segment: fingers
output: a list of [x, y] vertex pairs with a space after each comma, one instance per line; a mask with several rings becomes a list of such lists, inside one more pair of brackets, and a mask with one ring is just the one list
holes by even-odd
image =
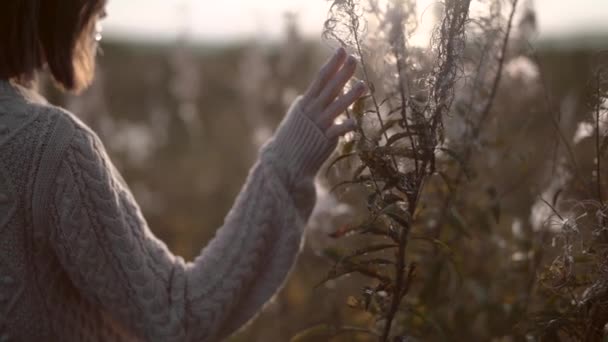
[[340, 93], [349, 79], [353, 76], [356, 69], [357, 63], [355, 57], [349, 56], [343, 66], [340, 70], [328, 83], [321, 92], [317, 100], [317, 104], [318, 108], [324, 108], [328, 106]]
[[333, 139], [343, 135], [356, 129], [357, 125], [356, 126], [356, 121], [353, 119], [349, 119], [340, 124], [334, 125], [327, 130], [326, 135], [329, 140]]
[[347, 55], [345, 50], [341, 46], [334, 54], [330, 59], [320, 70], [316, 78], [311, 84], [305, 94], [304, 98], [308, 100], [314, 99], [318, 96], [325, 86], [330, 79], [331, 79], [344, 63], [346, 59]]
[[368, 90], [362, 82], [353, 87], [347, 94], [339, 97], [344, 87], [354, 74], [357, 66], [357, 61], [355, 57], [349, 56], [343, 48], [339, 48], [329, 61], [322, 67], [317, 76], [305, 93], [301, 102], [302, 108], [313, 122], [319, 126], [325, 133], [328, 138], [334, 138], [353, 130], [356, 126], [355, 120], [347, 120], [344, 124], [335, 125], [333, 124], [336, 117], [342, 113], [352, 104]]
[[322, 128], [326, 128], [330, 126], [338, 115], [342, 113], [352, 104], [359, 98], [367, 91], [366, 85], [362, 82], [358, 82], [348, 93], [340, 97], [332, 103], [327, 108], [323, 113], [323, 117], [320, 123]]

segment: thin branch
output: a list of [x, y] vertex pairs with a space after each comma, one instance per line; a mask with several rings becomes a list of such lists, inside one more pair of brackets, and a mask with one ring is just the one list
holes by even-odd
[[596, 165], [597, 183], [596, 181], [598, 199], [602, 206], [603, 209], [604, 203], [602, 195], [601, 182], [601, 169], [600, 162], [601, 164], [600, 145], [600, 121], [601, 101], [602, 97], [600, 87], [600, 81], [601, 71], [598, 71], [596, 78], [596, 89], [597, 93], [596, 106], [596, 130], [595, 134], [596, 138]]
[[[405, 70], [406, 68], [404, 60], [405, 51], [404, 34], [401, 23], [399, 26], [398, 42], [392, 42], [392, 52], [397, 61], [396, 66], [398, 75], [399, 93], [401, 100], [400, 113], [405, 126], [407, 135], [411, 133], [410, 127], [406, 113], [406, 108], [408, 101], [406, 94], [405, 84], [408, 80]], [[414, 162], [416, 175], [419, 175], [419, 157], [414, 138], [410, 136], [410, 143], [415, 155]], [[390, 142], [387, 136], [387, 144]]]
[[[400, 232], [400, 237], [396, 263], [395, 265], [396, 279], [396, 287], [393, 292], [389, 311], [386, 317], [387, 321], [382, 336], [381, 341], [388, 341], [392, 323], [395, 315], [399, 308], [402, 299], [405, 294], [404, 287], [407, 283], [404, 284], [405, 262], [405, 251], [407, 246], [409, 231], [409, 226], [405, 226]], [[414, 209], [417, 204], [413, 204]]]
[[[498, 57], [498, 69], [493, 81], [489, 97], [482, 111], [481, 117], [477, 124], [473, 129], [470, 141], [476, 140], [486, 119], [488, 118], [502, 77], [502, 72], [506, 54], [506, 51], [512, 27], [514, 15], [517, 8], [518, 0], [513, 0], [505, 34], [503, 38], [500, 55]], [[438, 234], [447, 217], [446, 213], [454, 198], [456, 191], [453, 191], [447, 196], [442, 208], [442, 214], [440, 217], [437, 227], [439, 227], [436, 234]], [[465, 174], [465, 169], [461, 166], [458, 171], [454, 184], [454, 190], [460, 185]], [[467, 165], [471, 157], [472, 149], [472, 143], [470, 143], [466, 146], [463, 159], [464, 161], [463, 165]]]
[[[358, 33], [358, 19], [353, 9], [353, 13], [351, 13], [352, 29], [353, 34], [358, 53], [360, 57], [361, 66], [364, 74], [365, 79], [369, 82], [370, 79], [368, 71], [367, 64], [364, 59], [363, 52], [361, 46], [360, 39]], [[377, 101], [375, 94], [372, 93], [371, 95], [376, 111], [377, 118], [381, 126], [381, 128], [384, 132], [384, 136], [388, 141], [388, 135], [384, 128], [384, 123], [380, 113], [380, 107]], [[396, 169], [398, 169], [398, 165], [394, 156], [390, 156], [393, 162]]]

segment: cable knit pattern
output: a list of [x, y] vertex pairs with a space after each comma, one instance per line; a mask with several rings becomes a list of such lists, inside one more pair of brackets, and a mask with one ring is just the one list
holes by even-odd
[[49, 105], [30, 92], [0, 80], [0, 259], [0, 341], [217, 341], [228, 336], [252, 319], [284, 283], [302, 245], [303, 229], [315, 203], [313, 177], [335, 146], [300, 110], [296, 101], [279, 127], [275, 136], [263, 147], [223, 225], [209, 244], [193, 262], [187, 262], [171, 253], [165, 244], [152, 234], [131, 192], [109, 158], [99, 137], [71, 113]]

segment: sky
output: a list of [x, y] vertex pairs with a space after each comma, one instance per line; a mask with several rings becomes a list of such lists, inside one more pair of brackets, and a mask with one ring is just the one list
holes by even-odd
[[[104, 22], [105, 34], [115, 38], [158, 40], [173, 39], [186, 31], [191, 39], [201, 41], [226, 41], [253, 39], [279, 39], [284, 29], [284, 12], [294, 12], [298, 14], [298, 21], [304, 34], [308, 36], [319, 36], [330, 4], [328, 0], [146, 0], [109, 0], [108, 11], [109, 16]], [[542, 37], [551, 38], [596, 32], [608, 32], [608, 0], [535, 0], [539, 30]], [[419, 8], [425, 8], [434, 0], [419, 0]]]

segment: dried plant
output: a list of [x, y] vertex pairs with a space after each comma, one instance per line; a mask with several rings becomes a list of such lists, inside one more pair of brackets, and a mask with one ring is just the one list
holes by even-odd
[[[415, 46], [409, 43], [417, 28], [415, 1], [391, 1], [382, 5], [377, 1], [337, 0], [332, 3], [324, 34], [327, 41], [339, 43], [359, 58], [362, 78], [369, 86], [372, 94], [359, 100], [347, 114], [358, 121], [358, 129], [354, 136], [343, 144], [340, 155], [328, 166], [328, 175], [347, 161], [354, 166], [349, 179], [340, 181], [332, 188], [332, 192], [346, 192], [362, 187], [368, 213], [361, 223], [343, 227], [332, 233], [332, 237], [365, 237], [354, 250], [328, 248], [324, 254], [334, 260], [334, 265], [323, 282], [356, 272], [372, 280], [358, 295], [349, 297], [348, 306], [371, 313], [374, 321], [367, 326], [366, 334], [382, 341], [404, 341], [416, 336], [423, 337], [429, 328], [440, 335], [445, 334], [432, 317], [424, 303], [425, 291], [437, 290], [438, 275], [445, 264], [456, 264], [452, 247], [440, 236], [444, 218], [454, 219], [452, 198], [468, 169], [468, 165], [481, 129], [488, 117], [499, 84], [517, 1], [512, 1], [506, 20], [502, 20], [502, 10], [495, 5], [491, 7], [489, 16], [473, 22], [470, 17], [470, 1], [445, 1], [434, 6], [439, 17], [428, 46]], [[454, 107], [456, 92], [467, 91], [468, 101], [459, 98], [460, 110], [468, 111], [464, 116], [468, 129], [461, 144], [449, 144], [444, 133], [444, 121], [456, 111]], [[467, 32], [484, 43], [477, 58], [477, 68], [466, 73], [464, 60], [467, 53]], [[490, 85], [490, 93], [474, 98]], [[431, 210], [433, 206], [442, 208], [440, 215]], [[417, 292], [406, 300], [417, 282]], [[447, 196], [438, 195], [448, 188]], [[444, 198], [442, 207], [437, 198]], [[476, 78], [471, 85], [468, 78]]]

